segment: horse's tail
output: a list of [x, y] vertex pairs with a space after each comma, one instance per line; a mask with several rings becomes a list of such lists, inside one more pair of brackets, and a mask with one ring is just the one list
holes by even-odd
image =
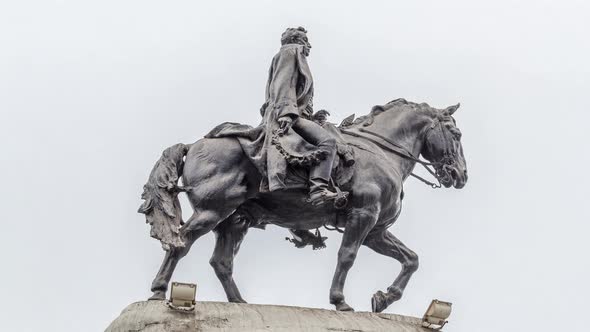
[[146, 222], [151, 226], [150, 236], [161, 241], [163, 249], [167, 251], [171, 249], [184, 247], [185, 243], [182, 235], [180, 232], [180, 228], [183, 223], [181, 206], [178, 197], [178, 193], [184, 189], [178, 186], [178, 180], [182, 176], [184, 164], [184, 158], [191, 146], [178, 143], [164, 150], [161, 157], [156, 163], [151, 172], [141, 197], [145, 202], [139, 207], [138, 212], [146, 215]]

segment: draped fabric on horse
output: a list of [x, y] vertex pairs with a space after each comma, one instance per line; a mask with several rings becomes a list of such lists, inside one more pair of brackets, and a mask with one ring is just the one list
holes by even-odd
[[[263, 176], [263, 180], [260, 186], [260, 191], [271, 191], [292, 188], [287, 179], [288, 163], [284, 156], [273, 144], [273, 133], [278, 127], [278, 118], [285, 116], [296, 118], [302, 116], [309, 118], [313, 94], [313, 83], [310, 71], [301, 45], [293, 44], [283, 45], [272, 61], [266, 88], [266, 101], [261, 109], [262, 121], [257, 127], [236, 123], [227, 122], [215, 127], [205, 138], [233, 137], [237, 138], [246, 154]], [[306, 155], [317, 151], [317, 147], [307, 142], [292, 130], [283, 136], [275, 137], [286, 152], [293, 155]], [[296, 85], [296, 89], [291, 88]]]

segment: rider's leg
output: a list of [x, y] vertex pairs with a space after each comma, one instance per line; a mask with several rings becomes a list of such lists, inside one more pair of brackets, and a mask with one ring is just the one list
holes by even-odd
[[335, 142], [332, 136], [328, 132], [315, 122], [300, 117], [293, 123], [292, 128], [302, 137], [307, 141], [312, 144], [319, 146], [324, 141], [332, 140]]
[[312, 167], [309, 178], [310, 184], [310, 202], [315, 205], [320, 205], [328, 201], [336, 198], [337, 194], [327, 189], [330, 178], [333, 165], [337, 150], [335, 139], [320, 126], [314, 122], [303, 118], [298, 118], [293, 125], [292, 129], [308, 142], [317, 146], [321, 150], [325, 152], [325, 158], [319, 162], [319, 164]]

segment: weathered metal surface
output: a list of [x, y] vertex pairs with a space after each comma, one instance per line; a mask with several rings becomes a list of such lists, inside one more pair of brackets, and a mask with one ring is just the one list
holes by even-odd
[[[254, 128], [245, 124], [227, 123], [218, 126], [202, 139], [192, 144], [178, 144], [166, 149], [154, 167], [144, 188], [145, 203], [139, 208], [152, 228], [151, 235], [160, 240], [167, 253], [152, 283], [152, 299], [163, 300], [177, 263], [188, 253], [193, 243], [209, 232], [216, 232], [216, 245], [210, 262], [223, 286], [229, 302], [246, 303], [233, 278], [233, 261], [249, 228], [273, 224], [291, 230], [297, 247], [313, 246], [320, 249], [323, 245], [322, 236], [307, 231], [322, 227], [343, 232], [328, 300], [337, 310], [350, 311], [354, 309], [345, 301], [344, 288], [347, 275], [362, 245], [400, 262], [402, 269], [385, 291], [379, 291], [371, 297], [372, 310], [379, 313], [401, 298], [412, 275], [418, 268], [418, 255], [388, 230], [400, 216], [404, 197], [403, 184], [417, 163], [425, 166], [438, 183], [424, 182], [435, 187], [464, 188], [468, 178], [460, 131], [453, 116], [459, 104], [440, 109], [400, 99], [373, 107], [369, 113], [356, 119], [348, 118], [340, 129], [326, 121], [327, 111], [312, 112], [313, 83], [306, 58], [310, 50], [306, 29], [298, 28], [286, 30], [281, 39], [281, 48], [272, 61], [260, 125]], [[177, 194], [185, 191], [195, 213], [184, 222]]]

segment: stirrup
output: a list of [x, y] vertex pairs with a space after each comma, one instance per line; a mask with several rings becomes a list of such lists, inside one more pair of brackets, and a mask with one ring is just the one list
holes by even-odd
[[348, 198], [349, 192], [344, 191], [340, 191], [338, 188], [337, 196], [338, 195], [334, 202], [334, 207], [337, 209], [341, 209], [345, 207], [348, 203]]
[[328, 189], [323, 189], [320, 191], [310, 194], [306, 201], [311, 204], [315, 206], [320, 206], [330, 201], [334, 201], [333, 204], [336, 209], [342, 209], [347, 205], [348, 201], [348, 197], [349, 193], [345, 191], [341, 191], [339, 188], [335, 187], [336, 188], [336, 192], [329, 191]]
[[334, 202], [334, 207], [337, 209], [341, 209], [345, 207], [348, 203], [348, 198], [349, 192], [345, 191], [341, 191], [339, 187], [337, 186], [336, 186], [335, 182], [331, 176], [330, 181], [330, 183], [335, 189], [338, 196], [337, 197]]
[[328, 201], [335, 200], [338, 198], [338, 194], [334, 192], [330, 191], [326, 188], [323, 188], [319, 190], [309, 194], [309, 196], [306, 201], [311, 204], [315, 206], [319, 206], [324, 204], [328, 202]]

